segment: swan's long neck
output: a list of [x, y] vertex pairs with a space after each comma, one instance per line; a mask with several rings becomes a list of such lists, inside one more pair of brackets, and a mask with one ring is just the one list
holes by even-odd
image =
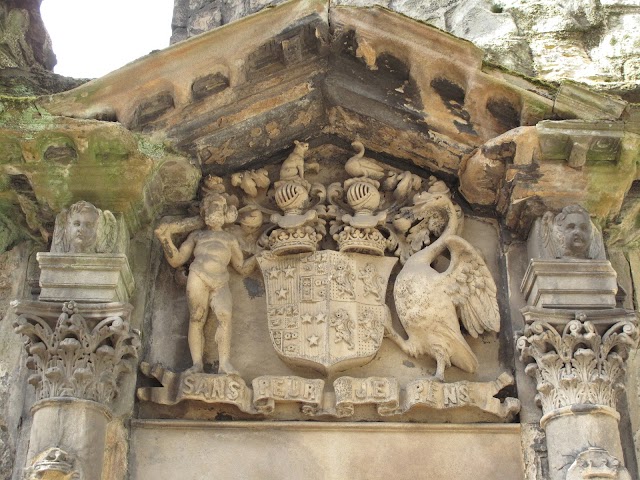
[[352, 145], [357, 153], [351, 158], [362, 158], [363, 156], [365, 151], [364, 146], [361, 142], [356, 141], [352, 143]]
[[448, 218], [447, 225], [439, 238], [432, 243], [413, 255], [407, 260], [406, 264], [417, 263], [429, 265], [447, 248], [447, 239], [456, 233], [458, 225], [457, 213], [451, 202], [447, 197], [443, 197], [444, 201], [444, 206], [447, 210]]

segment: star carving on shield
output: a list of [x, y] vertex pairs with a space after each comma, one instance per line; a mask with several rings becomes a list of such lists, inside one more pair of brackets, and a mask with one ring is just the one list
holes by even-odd
[[302, 322], [303, 323], [310, 324], [312, 320], [312, 316], [309, 314], [307, 313], [301, 316]]
[[326, 323], [325, 322], [326, 318], [326, 314], [324, 313], [318, 313], [315, 318], [316, 318], [316, 324]]
[[276, 269], [277, 268], [272, 268], [269, 272], [270, 278], [273, 279], [278, 278], [279, 274], [280, 274], [280, 270]]
[[284, 269], [285, 274], [285, 278], [294, 278], [296, 270], [294, 267], [290, 266]]
[[313, 334], [307, 338], [308, 343], [309, 341], [309, 346], [318, 346], [319, 344], [320, 337], [316, 336], [318, 335]]
[[287, 298], [288, 290], [283, 288], [281, 288], [275, 292], [279, 300], [285, 299]]

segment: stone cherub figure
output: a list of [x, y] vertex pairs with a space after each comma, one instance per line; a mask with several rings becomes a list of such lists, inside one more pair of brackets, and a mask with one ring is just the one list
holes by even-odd
[[[216, 314], [218, 324], [215, 336], [219, 358], [219, 373], [233, 374], [237, 373], [230, 361], [232, 306], [232, 298], [229, 286], [228, 265], [243, 275], [251, 272], [256, 264], [254, 255], [245, 260], [237, 239], [230, 233], [222, 229], [225, 223], [233, 223], [238, 215], [235, 206], [228, 205], [225, 197], [218, 193], [210, 193], [202, 200], [200, 212], [206, 228], [200, 229], [203, 221], [196, 221], [192, 218], [162, 224], [154, 231], [162, 244], [167, 261], [172, 267], [177, 268], [183, 265], [193, 256], [194, 260], [190, 265], [186, 288], [190, 318], [188, 336], [188, 343], [194, 365], [188, 371], [195, 372], [203, 372], [204, 328], [210, 309]], [[173, 242], [172, 234], [191, 232], [178, 249]]]
[[550, 258], [604, 259], [604, 249], [601, 234], [593, 225], [588, 212], [582, 207], [578, 205], [569, 205], [556, 215], [551, 212], [546, 212], [539, 224], [540, 258]]
[[51, 251], [55, 253], [82, 253], [86, 254], [97, 253], [112, 253], [116, 245], [116, 240], [118, 236], [118, 228], [116, 218], [109, 210], [102, 211], [87, 201], [79, 201], [57, 215]]

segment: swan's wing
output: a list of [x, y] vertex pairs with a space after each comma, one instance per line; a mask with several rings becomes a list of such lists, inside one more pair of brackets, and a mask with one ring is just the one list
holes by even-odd
[[451, 253], [451, 265], [445, 273], [448, 277], [446, 293], [450, 295], [459, 312], [460, 319], [465, 328], [474, 338], [486, 331], [498, 332], [500, 327], [500, 316], [496, 296], [497, 289], [494, 281], [484, 261], [478, 252], [467, 242], [458, 236], [452, 236], [447, 239], [447, 245]]

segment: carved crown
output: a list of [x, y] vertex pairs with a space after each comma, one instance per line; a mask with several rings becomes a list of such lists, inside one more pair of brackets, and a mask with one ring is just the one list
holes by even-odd
[[269, 236], [268, 244], [271, 251], [277, 255], [288, 255], [302, 253], [307, 253], [316, 251], [318, 243], [321, 237], [312, 227], [307, 226], [298, 228], [284, 229], [274, 229]]
[[352, 252], [372, 255], [383, 256], [388, 244], [387, 238], [376, 228], [359, 228], [347, 226], [338, 233], [334, 235], [334, 239], [338, 242], [339, 251], [344, 252]]

